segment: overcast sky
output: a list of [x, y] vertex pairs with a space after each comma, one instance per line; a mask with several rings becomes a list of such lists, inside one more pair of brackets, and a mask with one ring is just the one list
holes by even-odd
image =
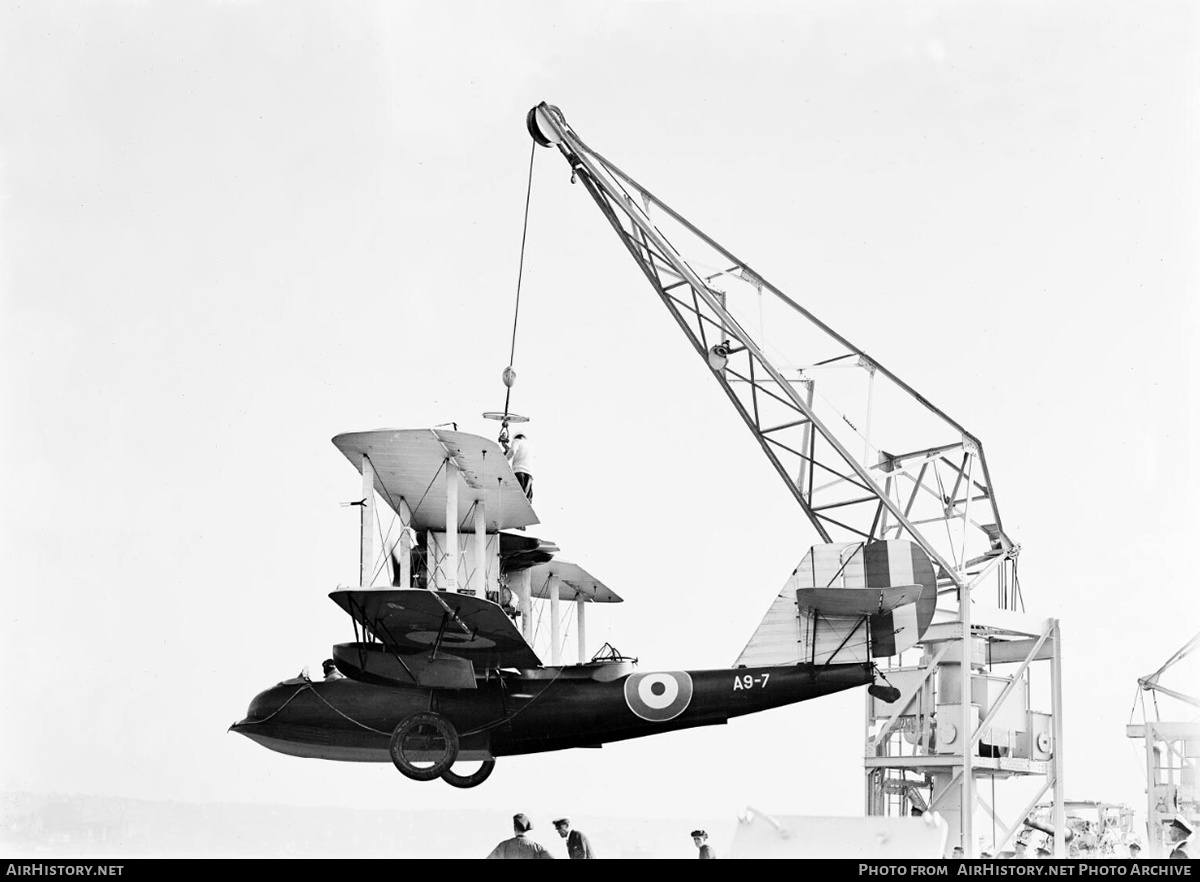
[[[0, 724], [0, 789], [181, 801], [487, 809], [491, 811], [732, 818], [747, 805], [788, 814], [862, 814], [862, 695], [856, 692], [701, 729], [584, 751], [504, 759], [487, 785], [468, 791], [404, 780], [389, 764], [337, 764], [279, 756], [227, 731], [257, 691], [320, 661], [353, 631], [326, 593], [357, 580], [357, 473], [328, 441], [338, 432], [443, 424], [494, 435], [481, 412], [502, 409], [530, 146], [523, 115], [543, 99], [559, 106], [582, 138], [983, 439], [1007, 532], [1022, 545], [1021, 580], [1028, 611], [1063, 620], [1067, 795], [1143, 805], [1144, 755], [1124, 734], [1140, 677], [1155, 670], [1200, 627], [1195, 576], [1200, 184], [1200, 11], [1192, 2], [547, 3], [71, 2], [3, 5], [0, 16], [0, 244], [5, 600], [0, 637], [10, 667]], [[592, 616], [588, 636], [640, 657], [642, 670], [729, 666], [816, 534], [559, 155], [537, 153], [511, 402], [538, 441], [537, 531], [627, 599]], [[1178, 671], [1175, 688], [1200, 692]]]

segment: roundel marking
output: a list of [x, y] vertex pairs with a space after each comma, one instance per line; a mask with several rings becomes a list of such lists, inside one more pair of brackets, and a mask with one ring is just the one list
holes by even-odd
[[624, 695], [627, 706], [639, 718], [652, 722], [666, 722], [678, 716], [689, 706], [693, 692], [692, 679], [686, 671], [643, 673], [629, 675], [624, 684]]
[[[497, 643], [489, 638], [476, 635], [475, 636], [447, 631], [442, 637], [442, 643], [447, 646], [452, 645], [459, 648], [484, 649], [494, 647]], [[439, 634], [435, 632], [422, 630], [410, 632], [405, 635], [407, 639], [415, 643], [425, 645], [432, 645], [437, 642]]]

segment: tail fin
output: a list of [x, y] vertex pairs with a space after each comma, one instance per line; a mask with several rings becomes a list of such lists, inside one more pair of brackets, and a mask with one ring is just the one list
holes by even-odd
[[867, 662], [871, 659], [895, 655], [918, 643], [932, 619], [936, 605], [937, 589], [934, 565], [922, 548], [905, 540], [884, 540], [871, 543], [840, 543], [817, 545], [810, 549], [784, 586], [735, 664], [749, 666]]

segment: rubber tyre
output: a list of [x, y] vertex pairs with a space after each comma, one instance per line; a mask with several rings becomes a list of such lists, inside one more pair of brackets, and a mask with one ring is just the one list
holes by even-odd
[[450, 770], [443, 772], [440, 777], [444, 781], [454, 787], [466, 789], [476, 787], [489, 778], [496, 764], [495, 759], [487, 759], [476, 772], [469, 775], [459, 775]]
[[[394, 764], [401, 773], [412, 780], [423, 781], [434, 780], [449, 770], [456, 760], [459, 749], [458, 735], [454, 727], [445, 717], [433, 712], [417, 712], [403, 719], [394, 730], [389, 743], [389, 752]], [[445, 755], [428, 767], [416, 766], [406, 756], [403, 748], [405, 739], [411, 737], [418, 727], [432, 727], [436, 734], [432, 737], [441, 738], [445, 745]]]

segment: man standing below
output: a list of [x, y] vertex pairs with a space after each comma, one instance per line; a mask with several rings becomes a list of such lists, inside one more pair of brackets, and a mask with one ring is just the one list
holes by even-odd
[[698, 857], [701, 859], [716, 859], [716, 855], [712, 848], [707, 844], [708, 834], [703, 830], [693, 830], [690, 835], [699, 852]]
[[533, 827], [526, 814], [518, 813], [513, 818], [514, 836], [499, 843], [486, 858], [489, 859], [551, 859], [554, 857], [543, 846], [527, 837], [528, 831]]
[[533, 499], [532, 448], [525, 433], [519, 432], [514, 435], [510, 445], [506, 432], [502, 432], [500, 440], [504, 448], [506, 458], [510, 461], [518, 482], [526, 494], [531, 503]]
[[570, 859], [594, 859], [595, 857], [587, 837], [580, 831], [571, 829], [571, 820], [567, 817], [556, 819], [553, 823], [559, 835], [567, 840], [567, 851]]

